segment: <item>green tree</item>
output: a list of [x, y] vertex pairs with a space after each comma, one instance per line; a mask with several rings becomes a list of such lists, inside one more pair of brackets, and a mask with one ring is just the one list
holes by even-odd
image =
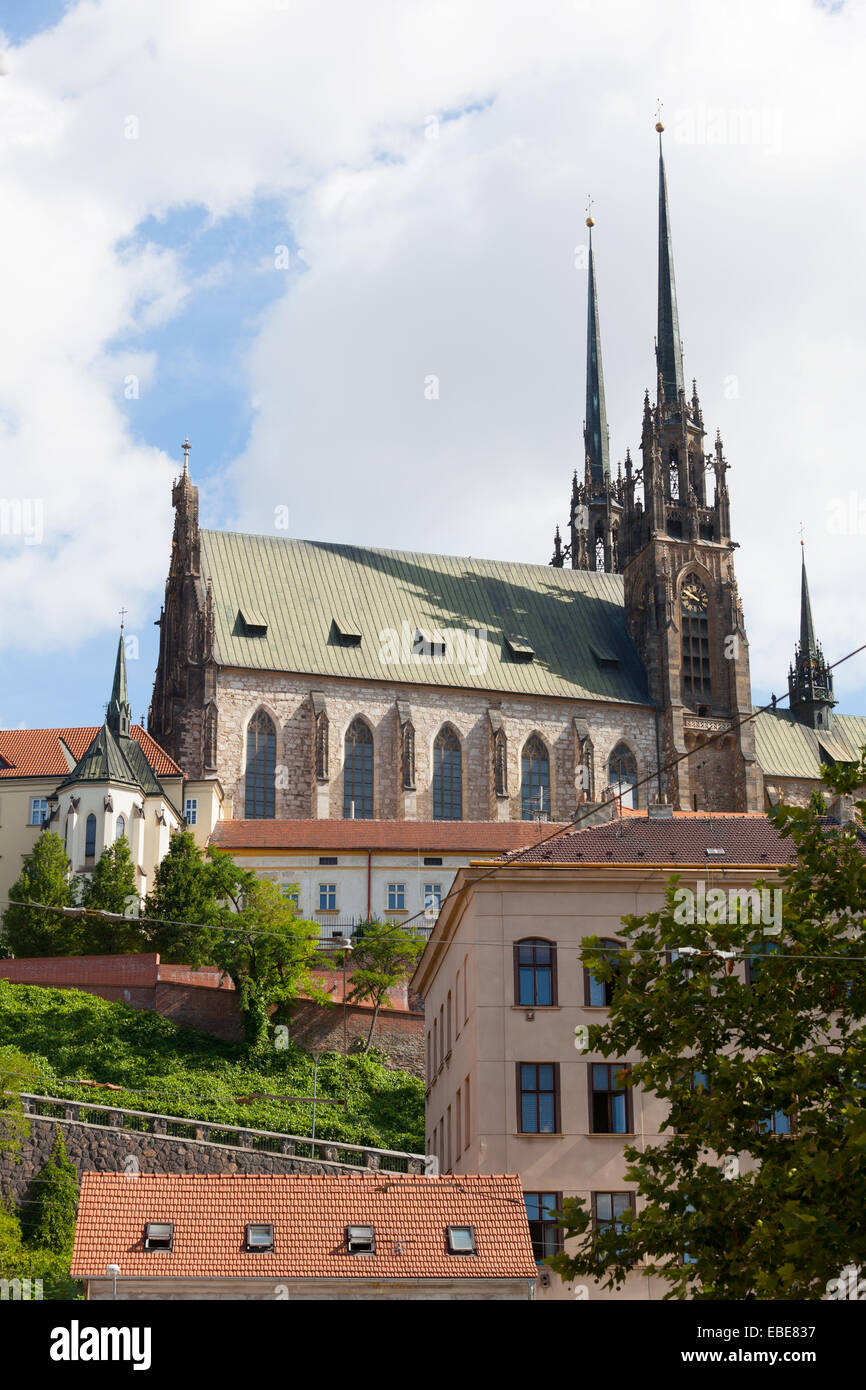
[[11, 1200], [0, 1197], [0, 1278], [10, 1279], [21, 1278], [27, 1257], [23, 1247], [20, 1223]]
[[[815, 800], [807, 808], [777, 807], [769, 818], [793, 842], [796, 858], [782, 873], [781, 930], [745, 920], [752, 913], [707, 911], [707, 923], [690, 922], [674, 876], [662, 911], [624, 918], [626, 944], [613, 959], [594, 937], [584, 941], [583, 960], [595, 976], [615, 984], [608, 1022], [589, 1028], [588, 1050], [613, 1059], [641, 1055], [624, 1079], [669, 1102], [666, 1139], [643, 1150], [626, 1147], [626, 1180], [637, 1185], [639, 1209], [617, 1228], [594, 1230], [590, 1214], [578, 1199], [564, 1202], [563, 1233], [580, 1243], [548, 1261], [565, 1278], [595, 1277], [614, 1288], [637, 1262], [669, 1283], [665, 1297], [700, 1299], [819, 1299], [844, 1267], [866, 1263], [866, 1229], [861, 1218], [866, 1196], [866, 974], [864, 926], [866, 875], [862, 831], [826, 821]], [[849, 793], [866, 782], [866, 749], [859, 766], [825, 768], [822, 779], [836, 793]]]
[[[138, 900], [135, 870], [131, 857], [129, 841], [122, 835], [103, 851], [92, 873], [84, 876], [81, 889], [80, 904], [87, 909], [126, 915]], [[82, 918], [79, 948], [82, 954], [110, 954], [136, 952], [146, 949], [148, 943], [138, 918], [128, 917], [125, 923], [113, 923], [94, 918]]]
[[69, 1159], [61, 1130], [57, 1125], [55, 1141], [48, 1161], [34, 1180], [32, 1201], [29, 1220], [26, 1224], [24, 1233], [27, 1244], [70, 1258], [74, 1241], [78, 1195], [78, 1176], [76, 1168]]
[[270, 1010], [275, 1007], [284, 1010], [302, 993], [321, 1002], [330, 1002], [310, 974], [318, 956], [319, 925], [300, 919], [289, 889], [282, 889], [272, 881], [258, 879], [252, 872], [242, 870], [225, 854], [214, 851], [210, 857], [223, 906], [219, 919], [223, 929], [214, 936], [213, 959], [235, 985], [242, 1014], [246, 1043], [251, 1050], [263, 1047], [267, 1042]]
[[220, 919], [220, 901], [218, 895], [221, 886], [211, 861], [206, 860], [189, 830], [185, 829], [172, 834], [168, 851], [157, 868], [152, 891], [146, 899], [145, 916], [159, 920], [146, 926], [150, 949], [158, 952], [164, 961], [187, 964], [194, 968], [211, 961], [214, 936], [211, 926]]
[[349, 958], [351, 979], [348, 997], [350, 1001], [372, 1003], [373, 1009], [365, 1050], [369, 1050], [381, 1007], [393, 1007], [389, 998], [389, 991], [407, 981], [411, 976], [424, 948], [424, 940], [392, 924], [372, 922], [365, 925]]
[[20, 957], [76, 954], [80, 936], [78, 923], [57, 913], [28, 905], [33, 903], [55, 908], [71, 906], [72, 902], [72, 889], [68, 876], [66, 850], [60, 838], [53, 831], [43, 831], [39, 835], [31, 852], [25, 859], [21, 873], [9, 893], [10, 902], [3, 915], [3, 932], [6, 943], [13, 955]]
[[[24, 1111], [21, 1096], [22, 1092], [38, 1090], [39, 1078], [37, 1068], [27, 1056], [11, 1046], [0, 1046], [0, 1154], [17, 1156], [23, 1139], [29, 1137], [30, 1123]], [[0, 992], [10, 988], [5, 981], [0, 981]]]

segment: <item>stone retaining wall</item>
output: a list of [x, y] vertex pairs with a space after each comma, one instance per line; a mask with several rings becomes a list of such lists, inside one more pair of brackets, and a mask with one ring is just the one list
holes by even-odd
[[0, 1195], [19, 1204], [33, 1196], [31, 1189], [33, 1180], [49, 1159], [55, 1141], [57, 1125], [61, 1128], [70, 1160], [79, 1171], [127, 1172], [132, 1176], [136, 1171], [179, 1174], [282, 1173], [338, 1174], [346, 1169], [330, 1163], [191, 1140], [182, 1140], [30, 1115], [30, 1136], [22, 1142], [17, 1161], [9, 1154], [0, 1154]]

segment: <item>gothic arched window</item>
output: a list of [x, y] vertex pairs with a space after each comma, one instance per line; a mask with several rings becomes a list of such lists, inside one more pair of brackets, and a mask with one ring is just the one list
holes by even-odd
[[258, 710], [249, 723], [247, 736], [247, 757], [245, 791], [245, 815], [247, 819], [273, 818], [275, 814], [275, 771], [276, 731], [273, 722], [264, 710]]
[[637, 768], [636, 759], [627, 744], [619, 742], [610, 755], [608, 766], [608, 779], [613, 792], [623, 806], [635, 808], [636, 802]]
[[550, 769], [548, 752], [543, 742], [537, 734], [533, 734], [524, 746], [522, 757], [521, 814], [523, 820], [530, 820], [539, 815], [549, 818], [550, 809]]
[[507, 796], [508, 792], [507, 759], [507, 736], [504, 729], [500, 727], [494, 735], [494, 774], [495, 792], [497, 796]]
[[344, 818], [373, 819], [373, 739], [371, 730], [363, 719], [356, 717], [347, 731], [345, 738], [344, 783]]
[[709, 660], [708, 603], [707, 591], [697, 577], [693, 575], [683, 581], [681, 592], [683, 696], [688, 701], [708, 700], [710, 696], [710, 664]]
[[119, 839], [125, 836], [126, 832], [126, 823], [124, 815], [120, 815], [117, 819], [116, 824], [116, 838]]
[[594, 539], [594, 567], [597, 572], [604, 572], [605, 568], [605, 548], [604, 531], [602, 522], [598, 521], [595, 526]]
[[204, 742], [205, 750], [205, 763], [208, 768], [215, 768], [217, 764], [217, 727], [218, 713], [215, 705], [211, 703], [206, 709]]
[[87, 817], [86, 821], [85, 836], [85, 860], [91, 860], [95, 858], [96, 846], [96, 818], [95, 814], [91, 813]]
[[678, 454], [676, 449], [672, 449], [669, 461], [669, 496], [672, 501], [679, 501], [679, 469]]
[[433, 758], [433, 820], [462, 820], [462, 755], [460, 742], [455, 732], [447, 726], [441, 730], [434, 743]]
[[415, 730], [411, 721], [407, 721], [402, 727], [401, 734], [401, 756], [402, 786], [404, 790], [415, 790]]

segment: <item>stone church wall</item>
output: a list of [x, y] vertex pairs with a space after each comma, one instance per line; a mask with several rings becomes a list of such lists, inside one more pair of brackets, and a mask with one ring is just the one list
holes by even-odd
[[[433, 820], [432, 791], [433, 742], [444, 724], [451, 724], [460, 738], [463, 752], [463, 820], [521, 819], [521, 753], [528, 736], [537, 732], [548, 747], [553, 820], [567, 821], [573, 817], [578, 798], [575, 783], [579, 753], [573, 718], [587, 721], [594, 748], [596, 800], [608, 781], [607, 762], [613, 747], [623, 739], [636, 756], [639, 780], [656, 767], [655, 715], [647, 708], [536, 699], [438, 687], [380, 686], [361, 682], [222, 669], [218, 677], [219, 735], [218, 772], [226, 792], [226, 811], [237, 819], [245, 815], [244, 784], [247, 724], [257, 708], [265, 708], [277, 726], [276, 819], [343, 817], [342, 763], [345, 732], [359, 713], [370, 723], [374, 740], [374, 818]], [[318, 798], [313, 759], [312, 689], [324, 694], [329, 724], [329, 778], [323, 798]], [[415, 732], [416, 792], [404, 793], [400, 777], [397, 698], [410, 704]], [[489, 708], [499, 709], [508, 739], [508, 799], [496, 798]], [[656, 790], [655, 784], [638, 790], [638, 806], [645, 806]]]

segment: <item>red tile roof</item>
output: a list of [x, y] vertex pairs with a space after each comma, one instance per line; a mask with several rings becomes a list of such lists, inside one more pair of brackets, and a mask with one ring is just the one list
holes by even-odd
[[[693, 813], [675, 814], [673, 818], [650, 818], [644, 813], [624, 819], [621, 824], [613, 821], [579, 831], [565, 833], [521, 855], [518, 862], [535, 863], [576, 863], [716, 865], [782, 866], [795, 858], [794, 841], [779, 834], [763, 813]], [[866, 835], [858, 829], [861, 852], [866, 853]], [[830, 830], [838, 824], [828, 817], [824, 823]], [[707, 854], [708, 849], [724, 850], [720, 855]]]
[[285, 849], [359, 850], [378, 849], [430, 853], [489, 853], [497, 855], [538, 842], [543, 835], [564, 827], [557, 824], [515, 821], [501, 822], [450, 822], [428, 821], [306, 819], [302, 820], [226, 820], [217, 822], [209, 842], [222, 850]]
[[[81, 758], [98, 732], [98, 725], [90, 727], [19, 730], [0, 730], [0, 778], [43, 776], [65, 777], [71, 770], [60, 742], [66, 745], [75, 762]], [[131, 726], [130, 734], [141, 746], [147, 760], [157, 776], [183, 776], [181, 768], [154, 740], [142, 726]]]
[[[643, 814], [561, 835], [543, 845], [532, 847], [520, 860], [531, 863], [616, 863], [620, 864], [651, 863], [700, 865], [717, 863], [779, 866], [793, 859], [793, 842], [788, 838], [783, 839], [763, 814], [711, 815], [692, 814], [663, 819], [650, 818]], [[723, 856], [706, 855], [709, 848], [725, 850]]]
[[[409, 1279], [535, 1279], [536, 1273], [520, 1181], [517, 1176], [462, 1175], [434, 1178], [381, 1172], [375, 1174], [338, 1176], [302, 1175], [162, 1175], [83, 1172], [71, 1272], [74, 1278], [105, 1278], [108, 1263], [118, 1264], [122, 1278]], [[377, 1251], [373, 1258], [348, 1255], [345, 1245], [346, 1225], [374, 1225]], [[446, 1226], [471, 1224], [476, 1232], [477, 1256], [454, 1256], [447, 1252]], [[173, 1252], [150, 1252], [143, 1249], [144, 1225], [150, 1221], [174, 1222]], [[246, 1253], [244, 1249], [246, 1223], [273, 1223], [275, 1253]]]

